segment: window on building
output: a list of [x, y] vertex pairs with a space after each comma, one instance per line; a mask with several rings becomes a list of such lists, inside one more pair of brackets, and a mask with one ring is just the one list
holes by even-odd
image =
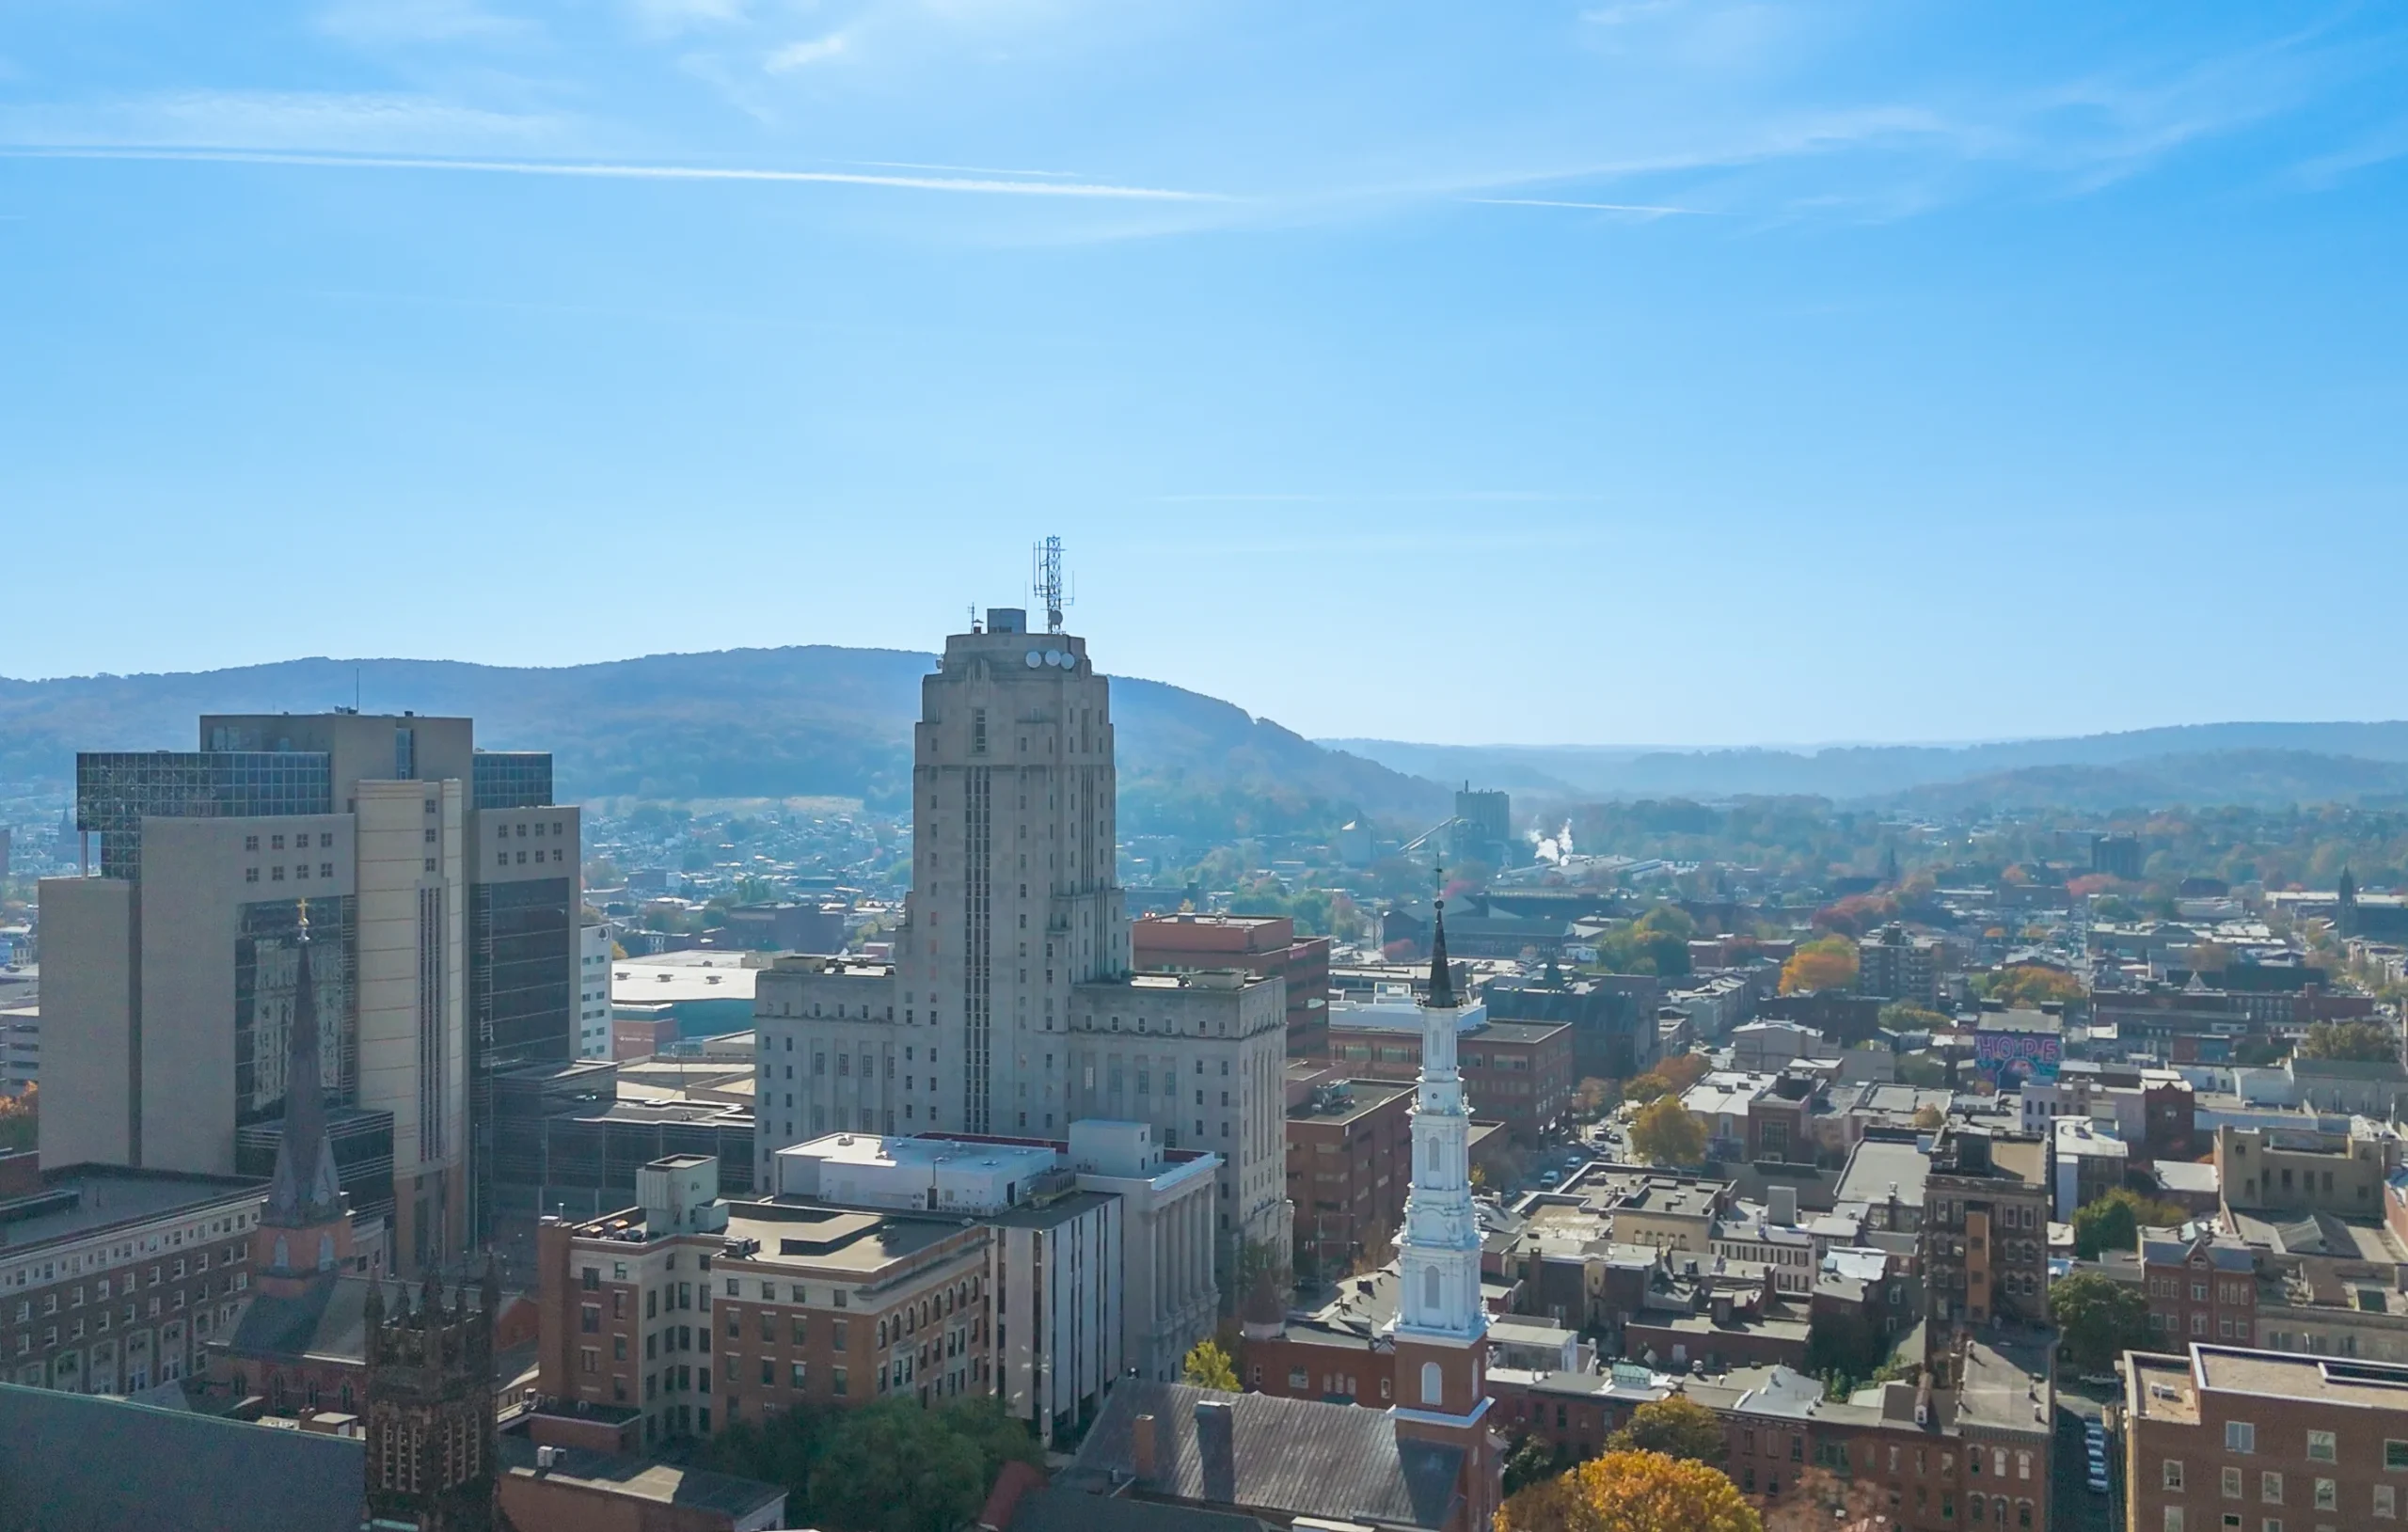
[[2255, 1449], [2255, 1430], [2253, 1423], [2244, 1421], [2226, 1421], [2225, 1431], [2225, 1443], [2227, 1451], [2242, 1453], [2253, 1453]]
[[2328, 1430], [2310, 1430], [2306, 1433], [2307, 1443], [2307, 1456], [2311, 1461], [2328, 1462], [2337, 1461], [2337, 1446], [2336, 1434]]

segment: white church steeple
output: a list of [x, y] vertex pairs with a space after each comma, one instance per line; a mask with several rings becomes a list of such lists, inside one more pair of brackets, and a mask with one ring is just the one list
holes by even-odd
[[[1448, 965], [1441, 900], [1434, 936], [1429, 996], [1422, 1010], [1422, 1047], [1417, 1102], [1411, 1121], [1414, 1165], [1400, 1249], [1401, 1295], [1397, 1333], [1461, 1346], [1483, 1336], [1488, 1326], [1480, 1286], [1481, 1234], [1472, 1201], [1468, 1160], [1469, 1121], [1457, 1060], [1460, 1006]], [[1407, 1404], [1418, 1398], [1418, 1386], [1403, 1396]]]

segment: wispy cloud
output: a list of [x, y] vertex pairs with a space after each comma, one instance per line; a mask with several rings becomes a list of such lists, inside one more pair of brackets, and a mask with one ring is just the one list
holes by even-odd
[[2321, 191], [2356, 171], [2408, 156], [2408, 118], [2397, 119], [2332, 152], [2309, 158], [2293, 168], [2290, 179], [2299, 185]]
[[1492, 197], [1468, 197], [1462, 200], [1477, 205], [1526, 207], [1601, 212], [1635, 215], [1648, 221], [1667, 215], [1711, 215], [1709, 210], [1674, 206], [1533, 198]]
[[263, 92], [193, 90], [73, 103], [0, 104], [0, 144], [50, 148], [229, 148], [315, 153], [375, 152], [450, 153], [536, 152], [564, 147], [573, 127], [566, 118], [544, 114], [491, 110], [426, 95], [381, 92]]
[[848, 45], [846, 36], [840, 31], [816, 39], [800, 41], [778, 48], [768, 55], [764, 67], [775, 74], [804, 68], [840, 56], [846, 52]]
[[463, 172], [579, 178], [842, 185], [982, 195], [1176, 202], [1230, 201], [1220, 194], [1086, 182], [1006, 180], [988, 178], [879, 175], [848, 172], [655, 165], [483, 160], [382, 155], [347, 155], [232, 149], [0, 145], [0, 157], [207, 163]]

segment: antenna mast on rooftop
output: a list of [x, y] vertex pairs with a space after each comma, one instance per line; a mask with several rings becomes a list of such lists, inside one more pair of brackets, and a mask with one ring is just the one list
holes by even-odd
[[1066, 604], [1062, 568], [1062, 543], [1058, 535], [1049, 535], [1032, 548], [1032, 586], [1035, 598], [1045, 609], [1048, 633], [1062, 632]]

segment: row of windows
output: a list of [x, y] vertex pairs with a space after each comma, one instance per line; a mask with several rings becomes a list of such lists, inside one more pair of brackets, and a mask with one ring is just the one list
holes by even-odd
[[[307, 862], [293, 865], [292, 876], [294, 880], [308, 880], [310, 877], [310, 867]], [[335, 875], [334, 863], [330, 862], [318, 863], [318, 877], [331, 879]], [[287, 871], [284, 865], [277, 865], [268, 869], [271, 875], [270, 881], [286, 881]], [[246, 883], [261, 882], [261, 868], [254, 866], [246, 869]], [[429, 861], [429, 871], [434, 865]]]
[[[2225, 1316], [2216, 1320], [2217, 1339], [2237, 1340], [2246, 1343], [2249, 1339], [2250, 1324], [2246, 1319], [2237, 1320]], [[2179, 1333], [2179, 1316], [2153, 1312], [2147, 1317], [2151, 1331], [2166, 1334]], [[2209, 1314], [2203, 1310], [2191, 1313], [2190, 1331], [2191, 1335], [2205, 1338], [2208, 1335]]]
[[[2337, 1433], [2330, 1430], [2310, 1429], [2305, 1432], [2305, 1456], [2312, 1461], [2334, 1462], [2338, 1461]], [[2257, 1436], [2254, 1423], [2235, 1420], [2225, 1423], [2225, 1444], [2227, 1451], [2245, 1454], [2257, 1452]], [[2387, 1438], [2384, 1444], [2384, 1469], [2393, 1472], [2408, 1472], [2408, 1440]]]
[[[2391, 1520], [2397, 1518], [2393, 1486], [2374, 1486], [2370, 1512], [2375, 1519]], [[2168, 1506], [2162, 1508], [2162, 1532], [2191, 1532], [2183, 1506]], [[2240, 1532], [2244, 1524], [2243, 1516], [2228, 1512], [2221, 1515], [2220, 1525], [2223, 1532]], [[2284, 1524], [2280, 1517], [2264, 1517], [2260, 1524], [2259, 1532], [2284, 1532]], [[2319, 1532], [2325, 1532], [2325, 1528], [2320, 1524]], [[2324, 1509], [2337, 1508], [2334, 1507], [2320, 1507]]]
[[[2267, 1505], [2285, 1505], [2287, 1489], [2283, 1473], [2268, 1471], [2259, 1475], [2258, 1498]], [[2314, 1509], [2333, 1510], [2338, 1508], [2338, 1485], [2335, 1478], [2317, 1477], [2312, 1480], [2311, 1500]], [[2220, 1470], [2220, 1494], [2226, 1499], [2246, 1498], [2245, 1476], [2242, 1468], [2227, 1466]], [[2178, 1492], [2184, 1488], [2184, 1464], [2178, 1460], [2164, 1460], [2162, 1466], [2162, 1483], [2167, 1490]], [[2374, 1500], [2377, 1515], [2391, 1516], [2393, 1486], [2377, 1486]], [[2332, 1432], [2310, 1432], [2311, 1437], [2321, 1437], [2328, 1454], [2332, 1446]]]
[[[497, 851], [497, 866], [512, 866], [511, 853], [506, 850]], [[516, 852], [516, 864], [524, 865], [529, 862], [530, 852], [523, 849]], [[564, 861], [564, 850], [554, 848], [549, 859], [554, 862]], [[533, 854], [536, 861], [540, 862], [545, 860], [543, 848], [536, 848]]]
[[[261, 849], [261, 835], [248, 833], [245, 838], [244, 850], [255, 853]], [[294, 849], [307, 849], [310, 843], [309, 832], [296, 832], [292, 837]], [[286, 835], [278, 833], [269, 836], [270, 849], [279, 851], [286, 849]], [[335, 840], [332, 832], [322, 831], [317, 834], [317, 844], [322, 848], [332, 848]]]

